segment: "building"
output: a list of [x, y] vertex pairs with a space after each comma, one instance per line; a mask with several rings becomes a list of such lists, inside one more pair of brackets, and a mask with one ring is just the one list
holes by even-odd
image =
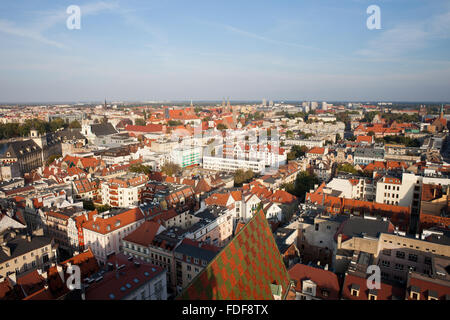
[[178, 164], [182, 168], [183, 168], [200, 164], [202, 159], [202, 147], [198, 146], [183, 146], [175, 148], [171, 152], [171, 159], [173, 163]]
[[219, 171], [234, 172], [240, 169], [245, 170], [251, 170], [255, 173], [260, 173], [264, 172], [265, 166], [265, 162], [262, 160], [250, 160], [234, 158], [219, 157], [207, 156], [203, 156], [203, 168], [209, 170]]
[[295, 299], [294, 287], [292, 283], [276, 244], [271, 230], [263, 212], [259, 211], [238, 233], [234, 238], [208, 265], [177, 298], [181, 300], [273, 300]]
[[89, 287], [86, 289], [84, 294], [85, 300], [103, 300], [107, 301], [124, 300], [167, 300], [166, 272], [163, 268], [141, 261], [140, 262], [134, 261], [121, 254], [116, 254], [110, 258], [107, 264], [109, 268], [107, 271], [98, 277], [94, 277], [88, 280]]
[[22, 230], [11, 229], [7, 229], [0, 234], [0, 277], [6, 277], [8, 274], [13, 273], [20, 275], [30, 271], [39, 269], [46, 270], [51, 266], [51, 264], [57, 261], [57, 248], [51, 238], [44, 236], [43, 230], [37, 231], [30, 235]]
[[383, 161], [384, 159], [384, 150], [382, 149], [368, 148], [357, 148], [354, 153], [354, 164], [362, 165], [366, 165], [373, 162], [378, 161]]
[[198, 241], [194, 241], [190, 239], [184, 239], [178, 247], [174, 250], [176, 267], [177, 287], [177, 293], [179, 293], [189, 285], [193, 280], [210, 262], [218, 253], [221, 250], [218, 247]]
[[113, 210], [97, 214], [94, 214], [90, 220], [85, 222], [82, 227], [85, 247], [90, 248], [99, 262], [104, 264], [112, 254], [122, 252], [122, 239], [135, 230], [144, 222], [145, 217], [140, 208], [131, 209]]
[[295, 281], [296, 300], [339, 300], [340, 296], [340, 287], [337, 275], [334, 273], [328, 270], [302, 264], [297, 264], [288, 270], [290, 278]]
[[127, 173], [126, 175], [109, 179], [108, 181], [101, 183], [101, 191], [102, 203], [114, 207], [126, 208], [139, 205], [141, 198], [141, 193], [145, 186], [149, 178], [144, 174]]
[[43, 164], [42, 148], [33, 140], [27, 140], [23, 141], [18, 141], [10, 143], [4, 153], [0, 157], [1, 162], [6, 165], [14, 163], [18, 163], [19, 167], [19, 170], [22, 175], [42, 166]]

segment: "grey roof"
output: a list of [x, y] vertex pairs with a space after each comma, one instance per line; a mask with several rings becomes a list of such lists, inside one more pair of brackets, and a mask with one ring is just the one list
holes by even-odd
[[384, 151], [383, 149], [367, 148], [357, 148], [354, 153], [354, 157], [374, 158], [380, 158], [380, 159], [384, 158]]
[[184, 242], [182, 242], [175, 250], [175, 252], [203, 260], [209, 262], [216, 256], [219, 251], [220, 250], [214, 251], [210, 250], [194, 245]]
[[389, 233], [388, 231], [389, 225], [389, 221], [378, 220], [366, 219], [359, 217], [352, 217], [343, 223], [342, 233], [348, 236], [353, 237], [361, 237], [365, 235], [372, 237], [378, 237], [380, 233]]
[[[28, 154], [30, 154], [36, 152], [40, 152], [43, 150], [32, 140], [27, 140], [23, 141], [17, 141], [9, 143], [8, 147], [7, 148], [3, 154], [2, 157], [7, 158], [19, 158], [23, 157]], [[6, 157], [7, 152], [11, 153], [9, 157]], [[27, 148], [29, 148], [29, 152]], [[23, 153], [20, 152], [22, 151]]]
[[33, 236], [30, 243], [26, 238], [24, 239], [20, 234], [15, 237], [16, 238], [10, 239], [6, 242], [6, 246], [10, 248], [11, 254], [9, 257], [0, 247], [0, 263], [3, 263], [9, 260], [13, 259], [29, 252], [46, 246], [50, 244], [52, 239], [44, 236]]
[[95, 124], [91, 125], [91, 132], [97, 136], [102, 136], [116, 134], [119, 132], [113, 127], [113, 125], [109, 123], [104, 123], [100, 124]]
[[63, 141], [78, 140], [86, 139], [86, 137], [81, 134], [81, 129], [77, 128], [73, 128], [75, 129], [68, 129], [61, 131], [60, 131], [57, 133], [58, 137], [62, 139]]

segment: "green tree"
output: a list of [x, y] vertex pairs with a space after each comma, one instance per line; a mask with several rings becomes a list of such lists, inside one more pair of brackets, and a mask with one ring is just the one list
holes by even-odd
[[145, 126], [146, 125], [146, 121], [144, 119], [140, 118], [139, 118], [135, 120], [135, 125], [141, 126]]
[[306, 195], [306, 192], [308, 192], [312, 189], [313, 189], [315, 184], [319, 184], [319, 180], [316, 175], [309, 173], [305, 171], [302, 171], [297, 175], [296, 180], [292, 183], [285, 185], [285, 190], [293, 195], [294, 195], [300, 198], [300, 201], [304, 199]]
[[60, 158], [61, 157], [63, 156], [61, 155], [52, 155], [47, 159], [46, 164], [47, 166], [54, 162], [55, 160]]
[[234, 184], [236, 187], [243, 186], [241, 185], [250, 181], [254, 178], [254, 172], [251, 170], [243, 171], [245, 170], [239, 169], [235, 171], [234, 176]]
[[173, 120], [169, 120], [168, 123], [168, 125], [172, 127], [182, 125], [182, 122]]
[[170, 162], [166, 162], [161, 168], [161, 172], [165, 173], [168, 176], [173, 176], [178, 174], [181, 170], [180, 166], [177, 164]]
[[221, 123], [220, 122], [217, 126], [217, 129], [222, 131], [228, 129], [228, 128], [225, 124]]
[[73, 120], [75, 121], [70, 122], [69, 127], [70, 128], [72, 129], [77, 128], [81, 128], [81, 125], [78, 120]]
[[152, 172], [152, 168], [149, 166], [144, 165], [140, 164], [137, 164], [130, 166], [129, 171], [131, 172], [138, 173], [142, 173], [148, 175]]
[[92, 200], [83, 200], [83, 209], [86, 210], [92, 211], [95, 210], [95, 206]]

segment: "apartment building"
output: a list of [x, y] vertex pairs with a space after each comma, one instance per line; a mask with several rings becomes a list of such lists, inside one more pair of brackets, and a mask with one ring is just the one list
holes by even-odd
[[91, 220], [84, 223], [82, 228], [85, 247], [89, 247], [94, 254], [97, 260], [101, 263], [106, 263], [108, 257], [115, 253], [121, 252], [122, 246], [121, 240], [140, 226], [144, 222], [145, 218], [144, 214], [140, 208], [135, 208], [133, 209], [125, 209], [113, 210], [93, 215]]
[[178, 247], [174, 250], [176, 269], [177, 291], [179, 293], [189, 285], [192, 281], [214, 258], [220, 250], [220, 248], [215, 246], [198, 241], [194, 241], [190, 239], [184, 239]]
[[246, 170], [251, 170], [256, 173], [260, 173], [264, 172], [265, 166], [265, 160], [250, 160], [234, 158], [218, 157], [214, 156], [203, 156], [203, 168], [209, 170], [219, 171], [234, 172], [239, 169]]
[[38, 230], [30, 235], [22, 230], [14, 229], [7, 229], [0, 234], [0, 279], [7, 276], [8, 274], [13, 273], [20, 275], [37, 269], [46, 270], [51, 266], [51, 264], [57, 261], [57, 247], [51, 238], [44, 236], [43, 230]]
[[101, 183], [101, 189], [102, 203], [114, 207], [126, 208], [139, 205], [141, 198], [141, 191], [145, 188], [148, 178], [146, 175], [142, 174], [127, 173], [126, 175], [110, 179], [107, 181]]

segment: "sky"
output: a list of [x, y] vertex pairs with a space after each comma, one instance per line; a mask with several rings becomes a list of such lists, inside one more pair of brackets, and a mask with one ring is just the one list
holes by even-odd
[[[450, 101], [450, 0], [444, 0], [238, 0], [158, 0], [118, 0], [90, 1], [19, 0], [0, 2], [0, 103], [15, 103], [104, 101], [219, 100], [228, 97], [232, 100], [291, 100], [345, 101]], [[81, 29], [68, 30], [66, 22], [70, 15], [66, 11], [71, 4], [81, 8]], [[372, 4], [380, 7], [381, 30], [368, 30], [366, 22], [369, 17], [367, 9]]]

